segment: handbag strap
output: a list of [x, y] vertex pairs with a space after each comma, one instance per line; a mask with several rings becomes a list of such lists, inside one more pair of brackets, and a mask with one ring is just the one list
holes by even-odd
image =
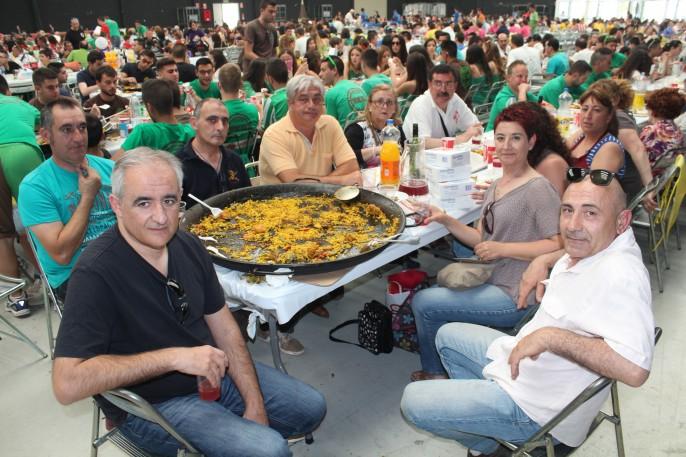
[[451, 136], [448, 132], [448, 130], [444, 122], [443, 117], [440, 112], [441, 111], [437, 109], [437, 111], [445, 137], [449, 137]]
[[357, 324], [359, 325], [360, 321], [359, 319], [353, 319], [344, 322], [330, 330], [329, 333], [329, 339], [332, 341], [342, 343], [350, 344], [366, 349], [365, 347], [357, 343], [336, 338], [333, 335], [334, 333], [343, 328], [350, 325]]

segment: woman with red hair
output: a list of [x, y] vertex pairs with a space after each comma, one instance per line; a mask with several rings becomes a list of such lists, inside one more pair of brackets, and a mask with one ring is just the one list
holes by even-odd
[[[448, 215], [440, 208], [429, 206], [428, 222], [436, 221], [446, 226], [458, 241], [471, 248], [481, 260], [494, 263], [493, 272], [484, 284], [461, 290], [444, 287], [435, 287], [422, 290], [413, 298], [412, 307], [417, 327], [422, 369], [411, 374], [412, 381], [447, 377], [434, 343], [437, 331], [443, 325], [450, 322], [464, 322], [497, 327], [514, 327], [527, 311], [517, 307], [518, 286], [522, 275], [531, 260], [540, 255], [560, 249], [559, 224], [560, 197], [551, 183], [529, 164], [529, 154], [535, 147], [538, 139], [532, 127], [535, 122], [524, 104], [518, 103], [503, 110], [495, 120], [495, 138], [496, 152], [503, 166], [503, 175], [490, 186], [486, 192], [480, 222], [473, 228]], [[534, 304], [534, 297], [530, 294], [526, 304]]]
[[686, 98], [679, 93], [678, 89], [665, 88], [652, 92], [646, 99], [646, 107], [650, 114], [651, 124], [643, 128], [640, 134], [640, 139], [644, 144], [648, 153], [653, 175], [659, 175], [669, 163], [674, 160], [676, 149], [684, 146], [684, 135], [674, 121], [682, 112], [686, 106]]

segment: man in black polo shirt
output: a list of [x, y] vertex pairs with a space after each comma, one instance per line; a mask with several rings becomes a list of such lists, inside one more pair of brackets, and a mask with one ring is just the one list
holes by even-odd
[[96, 72], [99, 67], [103, 65], [104, 57], [103, 53], [98, 50], [93, 50], [88, 53], [87, 60], [88, 64], [87, 68], [81, 71], [77, 75], [78, 88], [82, 98], [82, 100], [87, 100], [90, 94], [99, 90], [96, 78]]
[[204, 99], [196, 106], [194, 114], [191, 120], [191, 126], [196, 130], [196, 135], [178, 155], [183, 165], [184, 174], [183, 187], [183, 199], [189, 207], [197, 203], [188, 197], [190, 193], [203, 200], [226, 191], [244, 187], [250, 187], [251, 183], [241, 158], [234, 152], [226, 149], [222, 146], [229, 129], [229, 119], [228, 112], [224, 104], [219, 99]]
[[[53, 389], [58, 402], [67, 404], [123, 386], [150, 401], [172, 426], [206, 456], [230, 455], [271, 457], [291, 455], [286, 438], [312, 432], [323, 419], [326, 408], [324, 397], [313, 388], [273, 368], [252, 361], [238, 327], [227, 306], [210, 258], [199, 240], [185, 231], [178, 230], [182, 177], [181, 163], [167, 152], [138, 148], [117, 161], [112, 177], [112, 194], [110, 201], [117, 216], [117, 225], [89, 244], [77, 263], [72, 274], [57, 342], [53, 370]], [[103, 406], [108, 417], [120, 421], [119, 430], [137, 445], [154, 454], [176, 455], [177, 443], [159, 426], [132, 415], [118, 415], [112, 404]], [[204, 400], [198, 394], [197, 376], [203, 376], [216, 391], [217, 401]]]
[[72, 44], [73, 49], [87, 48], [86, 36], [82, 29], [80, 25], [79, 19], [74, 17], [70, 21], [70, 29], [66, 33], [65, 40]]
[[124, 65], [121, 71], [122, 75], [122, 82], [134, 84], [135, 83], [142, 83], [147, 79], [154, 79], [156, 76], [155, 72], [152, 68], [155, 62], [155, 55], [151, 50], [143, 49], [138, 56], [138, 61], [135, 63], [128, 63]]

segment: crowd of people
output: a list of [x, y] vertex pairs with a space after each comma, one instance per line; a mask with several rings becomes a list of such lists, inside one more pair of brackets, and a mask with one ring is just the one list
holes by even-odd
[[[421, 369], [413, 373], [400, 405], [407, 420], [421, 428], [458, 441], [479, 455], [498, 455], [497, 443], [488, 436], [520, 442], [551, 417], [599, 373], [638, 386], [647, 378], [652, 358], [653, 330], [649, 279], [630, 227], [626, 202], [668, 166], [683, 145], [683, 134], [674, 120], [686, 109], [686, 99], [676, 87], [657, 90], [645, 96], [650, 123], [640, 128], [631, 112], [636, 86], [681, 72], [683, 21], [647, 22], [634, 19], [556, 21], [540, 16], [533, 5], [520, 17], [487, 17], [482, 10], [445, 17], [402, 16], [395, 11], [389, 20], [353, 10], [329, 20], [276, 23], [276, 3], [264, 0], [256, 19], [234, 27], [148, 27], [138, 20], [128, 29], [104, 15], [90, 31], [73, 18], [66, 32], [0, 34], [0, 274], [20, 276], [14, 244], [18, 232], [26, 255], [30, 235], [40, 264], [57, 296], [67, 304], [57, 341], [53, 385], [58, 400], [66, 404], [125, 384], [153, 403], [177, 429], [207, 455], [289, 455], [285, 439], [313, 431], [327, 410], [322, 395], [308, 385], [251, 361], [204, 249], [192, 236], [177, 231], [180, 205], [193, 206], [189, 193], [203, 199], [251, 184], [248, 162], [257, 162], [260, 183], [318, 182], [361, 186], [361, 169], [378, 166], [384, 127], [389, 121], [399, 128], [401, 145], [417, 131], [428, 148], [440, 147], [445, 136], [463, 144], [491, 130], [504, 175], [474, 194], [483, 207], [480, 221], [470, 227], [433, 206], [426, 221], [444, 224], [456, 240], [454, 249], [497, 264], [485, 284], [463, 290], [437, 286], [417, 293], [412, 303], [419, 338]], [[103, 120], [136, 116], [131, 99], [118, 93], [119, 86], [136, 86], [151, 122], [137, 124], [115, 151], [104, 149]], [[106, 404], [106, 413], [119, 420], [123, 433], [153, 453], [175, 455], [174, 443], [148, 422], [131, 416], [122, 419]], [[579, 130], [563, 139], [554, 114], [565, 91], [579, 104]], [[578, 446], [595, 412], [591, 408], [553, 434], [558, 441]], [[194, 375], [204, 375], [221, 388], [220, 409], [197, 399]], [[28, 103], [12, 95], [8, 81], [30, 69], [35, 91]], [[304, 352], [290, 325], [278, 332], [281, 351], [295, 356]], [[19, 318], [30, 314], [28, 290], [10, 295], [6, 309]], [[513, 338], [487, 327], [514, 328], [538, 300], [542, 305], [531, 321]], [[570, 31], [575, 35], [574, 50], [564, 49], [559, 35]], [[487, 416], [516, 426], [484, 426], [476, 418]], [[329, 316], [322, 299], [310, 307], [318, 316]], [[491, 104], [488, 119], [479, 119], [474, 107]], [[657, 208], [654, 193], [643, 198], [645, 211]], [[545, 295], [537, 286], [548, 274], [552, 270]], [[541, 77], [545, 83], [534, 93], [531, 77]], [[68, 71], [77, 72], [75, 87], [68, 86]], [[37, 138], [50, 145], [47, 160]], [[217, 425], [208, 433], [204, 423]]]

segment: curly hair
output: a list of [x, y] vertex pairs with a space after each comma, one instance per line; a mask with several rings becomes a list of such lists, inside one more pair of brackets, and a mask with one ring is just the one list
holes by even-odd
[[528, 154], [527, 159], [531, 168], [536, 168], [543, 160], [547, 156], [552, 153], [558, 153], [567, 163], [571, 163], [571, 158], [570, 153], [564, 141], [559, 132], [557, 120], [550, 115], [543, 107], [535, 103], [529, 102], [517, 102], [504, 109], [497, 117], [495, 121], [495, 129], [500, 122], [516, 122], [525, 130], [526, 134], [529, 139], [536, 134], [536, 143], [532, 149]]
[[651, 111], [654, 116], [661, 119], [672, 120], [680, 115], [686, 106], [686, 97], [685, 97], [679, 93], [678, 89], [668, 88], [663, 88], [650, 93], [646, 98], [646, 108]]

